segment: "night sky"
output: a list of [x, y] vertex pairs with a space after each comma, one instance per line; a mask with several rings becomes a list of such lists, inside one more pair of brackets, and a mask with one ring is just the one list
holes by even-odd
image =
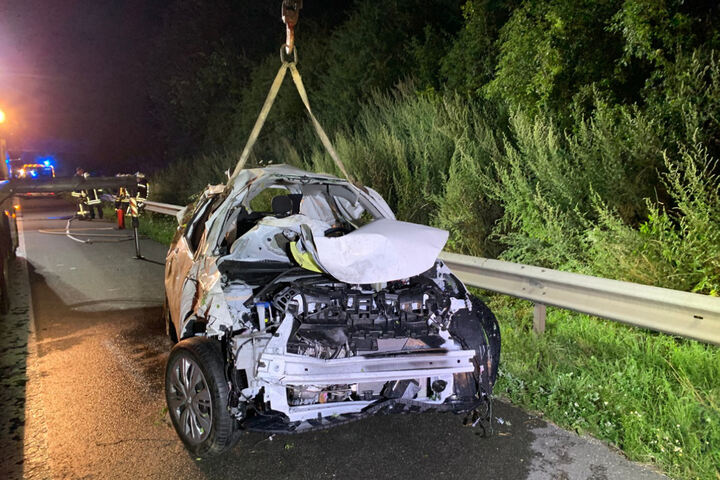
[[4, 127], [11, 152], [23, 150], [57, 154], [66, 168], [74, 168], [76, 163], [109, 173], [139, 169], [142, 164], [155, 162], [161, 153], [153, 140], [153, 131], [144, 81], [148, 52], [152, 46], [155, 32], [162, 26], [162, 0], [0, 0], [0, 107], [7, 113], [8, 121]]

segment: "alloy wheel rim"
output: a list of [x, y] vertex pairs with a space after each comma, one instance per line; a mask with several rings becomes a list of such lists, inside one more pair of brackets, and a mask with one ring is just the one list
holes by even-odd
[[210, 432], [212, 424], [212, 404], [211, 397], [207, 382], [198, 364], [193, 360], [182, 355], [174, 363], [171, 370], [168, 400], [169, 411], [174, 418], [182, 435], [192, 444], [199, 444], [207, 438]]

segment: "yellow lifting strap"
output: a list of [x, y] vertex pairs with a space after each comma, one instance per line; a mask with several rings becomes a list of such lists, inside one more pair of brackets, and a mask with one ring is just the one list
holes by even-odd
[[244, 167], [246, 162], [263, 126], [284, 79], [288, 69], [290, 69], [293, 81], [309, 115], [318, 136], [329, 154], [345, 178], [354, 184], [356, 183], [352, 178], [337, 154], [329, 138], [313, 113], [311, 109], [308, 97], [300, 74], [296, 66], [297, 60], [297, 47], [294, 47], [293, 52], [294, 57], [292, 61], [285, 60], [283, 56], [284, 45], [281, 49], [282, 64], [271, 86], [270, 90], [238, 162], [230, 178], [228, 185], [232, 183], [234, 179]]

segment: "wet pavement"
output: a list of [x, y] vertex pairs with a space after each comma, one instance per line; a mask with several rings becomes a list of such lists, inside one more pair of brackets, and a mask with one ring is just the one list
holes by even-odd
[[0, 472], [4, 472], [9, 478], [18, 478], [22, 476], [27, 479], [39, 480], [50, 478], [47, 460], [46, 427], [41, 399], [40, 388], [41, 384], [37, 362], [37, 353], [34, 338], [28, 269], [22, 244], [17, 259], [10, 264], [9, 276], [12, 280], [10, 296], [11, 308], [7, 315], [0, 315], [0, 321], [4, 334], [0, 336], [0, 403], [3, 413], [0, 417], [0, 451], [4, 452], [0, 460]]
[[[9, 453], [0, 465], [8, 478], [133, 478], [201, 478], [292, 479], [373, 478], [534, 479], [557, 478], [569, 479], [662, 478], [658, 474], [631, 462], [599, 442], [567, 432], [506, 403], [496, 401], [496, 436], [483, 439], [475, 429], [463, 427], [461, 417], [448, 414], [426, 414], [378, 416], [320, 432], [271, 437], [255, 433], [245, 434], [234, 450], [219, 458], [195, 459], [186, 451], [172, 429], [165, 408], [163, 388], [164, 364], [171, 346], [160, 317], [163, 300], [163, 265], [166, 247], [143, 239], [142, 251], [149, 261], [135, 260], [133, 244], [104, 222], [73, 222], [72, 228], [95, 234], [92, 244], [79, 243], [60, 234], [73, 207], [57, 199], [23, 200], [23, 236], [27, 253], [27, 265], [22, 258], [13, 266], [13, 286], [17, 300], [10, 315], [1, 320], [6, 334], [0, 341], [3, 407], [8, 414], [0, 425], [0, 448]], [[28, 308], [27, 278], [32, 292], [32, 309]]]

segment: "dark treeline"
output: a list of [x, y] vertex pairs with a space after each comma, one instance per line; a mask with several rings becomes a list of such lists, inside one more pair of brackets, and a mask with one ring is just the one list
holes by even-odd
[[[316, 114], [326, 127], [353, 174], [382, 193], [402, 219], [433, 224], [451, 231], [450, 247], [464, 253], [501, 258], [716, 295], [720, 289], [720, 207], [716, 160], [720, 155], [720, 7], [717, 3], [674, 0], [524, 0], [413, 0], [336, 2], [325, 0], [306, 0], [297, 34], [299, 62]], [[234, 166], [280, 62], [279, 48], [284, 38], [278, 2], [258, 2], [246, 7], [230, 0], [179, 2], [169, 9], [153, 55], [152, 100], [170, 166], [155, 177], [159, 199], [183, 203], [209, 183], [223, 182], [226, 170]], [[253, 163], [289, 163], [337, 173], [314, 136], [297, 95], [287, 79], [256, 149]]]

